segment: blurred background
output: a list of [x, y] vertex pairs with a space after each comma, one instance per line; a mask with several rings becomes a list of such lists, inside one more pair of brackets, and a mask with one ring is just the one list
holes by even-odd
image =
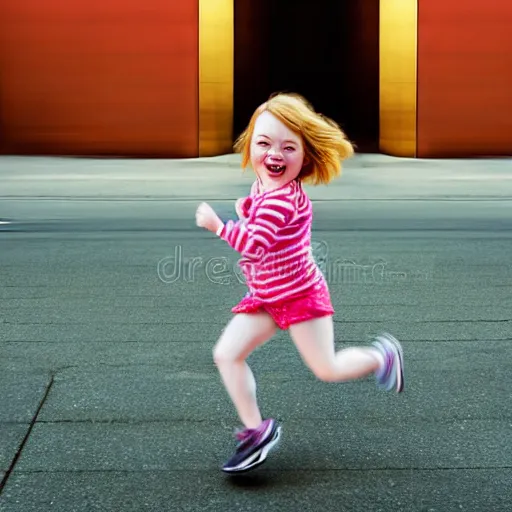
[[512, 3], [508, 0], [465, 0], [355, 0], [333, 2], [329, 0], [169, 0], [73, 0], [1, 0], [0, 11], [0, 152], [4, 154], [37, 154], [189, 158], [230, 153], [233, 141], [248, 121], [254, 109], [275, 91], [295, 91], [307, 97], [316, 109], [338, 121], [361, 151], [412, 157], [512, 155]]

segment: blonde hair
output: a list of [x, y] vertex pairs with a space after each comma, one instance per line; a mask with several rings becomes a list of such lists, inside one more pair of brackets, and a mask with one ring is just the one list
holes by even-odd
[[250, 148], [256, 120], [265, 110], [271, 113], [291, 130], [302, 138], [304, 148], [305, 164], [298, 177], [302, 181], [316, 185], [328, 183], [341, 174], [341, 162], [354, 154], [354, 147], [337, 123], [315, 111], [311, 104], [302, 95], [291, 93], [277, 93], [272, 96], [255, 110], [247, 127], [238, 138], [234, 145], [234, 151], [242, 154], [242, 167], [246, 168], [250, 161]]

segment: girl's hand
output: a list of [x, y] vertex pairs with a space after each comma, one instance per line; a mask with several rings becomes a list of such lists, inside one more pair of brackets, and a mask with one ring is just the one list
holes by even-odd
[[223, 223], [212, 208], [206, 203], [201, 203], [197, 209], [196, 214], [196, 224], [200, 227], [204, 228], [212, 232], [216, 233], [220, 227], [222, 227]]

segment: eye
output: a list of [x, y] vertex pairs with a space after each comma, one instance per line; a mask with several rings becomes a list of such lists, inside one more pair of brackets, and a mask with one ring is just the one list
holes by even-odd
[[257, 144], [260, 146], [265, 147], [269, 145], [266, 141], [259, 141]]
[[295, 149], [295, 148], [291, 146], [289, 146], [285, 147], [285, 150], [288, 151], [294, 151]]

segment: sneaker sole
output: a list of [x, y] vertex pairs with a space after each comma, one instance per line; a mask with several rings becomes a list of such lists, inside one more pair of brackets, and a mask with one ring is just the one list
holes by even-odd
[[396, 361], [395, 371], [396, 373], [396, 389], [397, 393], [403, 392], [404, 388], [404, 371], [403, 354], [403, 350], [401, 345], [399, 341], [393, 336], [386, 332], [385, 336], [389, 342], [393, 345], [396, 351], [398, 357]]
[[230, 468], [222, 467], [223, 472], [231, 474], [236, 473], [245, 473], [256, 468], [265, 462], [269, 452], [277, 445], [280, 439], [281, 435], [281, 426], [278, 426], [271, 440], [264, 446], [253, 454], [240, 465]]
[[404, 379], [404, 369], [403, 354], [403, 350], [400, 343], [397, 342], [397, 347], [399, 359], [399, 367], [398, 371], [399, 381], [397, 384], [397, 392], [400, 393], [404, 391], [405, 384]]

